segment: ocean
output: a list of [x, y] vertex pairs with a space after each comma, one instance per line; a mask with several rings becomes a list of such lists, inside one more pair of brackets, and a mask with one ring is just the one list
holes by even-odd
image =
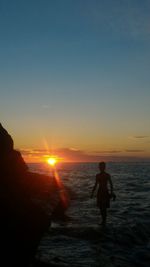
[[[45, 233], [39, 245], [36, 257], [42, 261], [51, 264], [52, 266], [81, 267], [133, 267], [150, 267], [150, 162], [118, 162], [109, 162], [107, 165], [107, 172], [111, 174], [112, 179], [116, 196], [116, 200], [111, 202], [110, 208], [108, 210], [108, 216], [106, 228], [99, 225], [100, 219], [99, 211], [96, 205], [96, 198], [90, 198], [92, 188], [95, 182], [95, 176], [98, 171], [98, 163], [68, 163], [58, 164], [57, 168], [57, 172], [63, 183], [68, 189], [70, 197], [70, 205], [66, 212], [69, 218], [67, 222], [57, 221], [52, 222], [48, 232]], [[50, 175], [52, 171], [50, 167], [43, 164], [29, 164], [29, 169], [34, 172]]]

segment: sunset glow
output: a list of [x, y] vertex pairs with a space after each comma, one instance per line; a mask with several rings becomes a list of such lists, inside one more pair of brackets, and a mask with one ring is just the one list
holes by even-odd
[[57, 164], [57, 159], [53, 157], [51, 157], [47, 159], [48, 164], [52, 166], [55, 166], [56, 162]]

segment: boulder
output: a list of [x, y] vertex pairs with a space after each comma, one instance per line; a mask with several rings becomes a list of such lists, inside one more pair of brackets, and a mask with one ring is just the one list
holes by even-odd
[[[54, 182], [49, 183], [50, 177], [45, 175], [33, 173], [29, 172], [27, 164], [24, 161], [20, 152], [15, 150], [13, 146], [13, 139], [3, 127], [0, 123], [0, 207], [1, 225], [0, 229], [1, 243], [1, 261], [4, 261], [4, 266], [28, 266], [34, 259], [37, 247], [43, 235], [48, 229], [50, 227], [52, 214], [55, 214], [55, 208], [56, 210], [57, 216], [60, 210], [62, 215], [67, 207], [68, 206], [63, 206], [59, 197], [58, 189], [53, 179], [50, 179]], [[49, 202], [50, 210], [48, 213], [42, 204], [42, 203], [46, 203]], [[58, 206], [62, 208], [58, 209]]]

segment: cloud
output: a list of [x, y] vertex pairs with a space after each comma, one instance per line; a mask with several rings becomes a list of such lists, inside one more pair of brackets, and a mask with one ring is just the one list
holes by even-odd
[[101, 154], [112, 154], [124, 152], [120, 150], [103, 150], [101, 151], [95, 151], [92, 153]]
[[142, 139], [150, 137], [145, 135], [144, 135], [141, 135], [137, 136], [133, 136], [133, 138], [138, 139]]
[[137, 135], [133, 136], [130, 136], [127, 138], [138, 141], [144, 141], [142, 140], [146, 139], [150, 137], [147, 135]]
[[[145, 151], [141, 149], [127, 149], [122, 151], [118, 150], [107, 150], [97, 151], [90, 153], [89, 153], [85, 151], [74, 148], [69, 148], [65, 147], [67, 148], [59, 148], [52, 151], [48, 151], [44, 149], [28, 149], [22, 150], [20, 151], [27, 162], [45, 161], [45, 158], [51, 155], [56, 156], [62, 160], [66, 162], [93, 162], [106, 161], [110, 161], [114, 160], [118, 161], [129, 158], [124, 156], [123, 153], [141, 153]], [[119, 154], [122, 153], [121, 155]]]
[[72, 151], [78, 151], [80, 150], [72, 147], [69, 149]]
[[[20, 151], [23, 155], [27, 155], [32, 154], [32, 150], [30, 149], [21, 149]], [[19, 149], [18, 148], [18, 150], [19, 150]], [[33, 153], [34, 153], [34, 152], [33, 151]]]
[[133, 153], [136, 152], [137, 153], [144, 152], [146, 150], [138, 149], [129, 149], [125, 150], [125, 152], [129, 152]]
[[39, 155], [44, 155], [42, 154], [47, 152], [46, 151], [45, 149], [38, 149], [40, 150], [36, 149], [24, 149], [22, 150], [21, 148], [20, 152], [25, 155], [33, 155], [31, 154], [36, 155], [34, 154]]
[[59, 156], [60, 154], [60, 157], [67, 159], [65, 160], [73, 161], [77, 161], [81, 159], [83, 160], [83, 159], [87, 157], [86, 153], [84, 151], [72, 148], [62, 148], [55, 150], [55, 154], [56, 152]]
[[48, 151], [44, 149], [30, 149], [20, 150], [20, 151], [27, 162], [27, 160], [32, 158], [36, 160], [42, 161], [43, 158], [47, 156], [54, 155], [58, 156], [58, 158], [62, 159], [67, 162], [86, 162], [91, 162], [96, 161], [97, 163], [100, 159], [100, 156], [96, 155], [90, 155], [86, 152], [75, 148], [60, 148], [52, 151]]

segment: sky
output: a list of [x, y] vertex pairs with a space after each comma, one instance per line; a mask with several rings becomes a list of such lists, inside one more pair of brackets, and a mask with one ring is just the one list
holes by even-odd
[[150, 159], [150, 122], [149, 118], [150, 112], [150, 77], [149, 73], [150, 65], [150, 0], [144, 0], [62, 0], [0, 0], [0, 121], [13, 138], [16, 149], [20, 150], [26, 161], [40, 161], [44, 155], [53, 154], [67, 161], [98, 161], [104, 159], [142, 158]]

